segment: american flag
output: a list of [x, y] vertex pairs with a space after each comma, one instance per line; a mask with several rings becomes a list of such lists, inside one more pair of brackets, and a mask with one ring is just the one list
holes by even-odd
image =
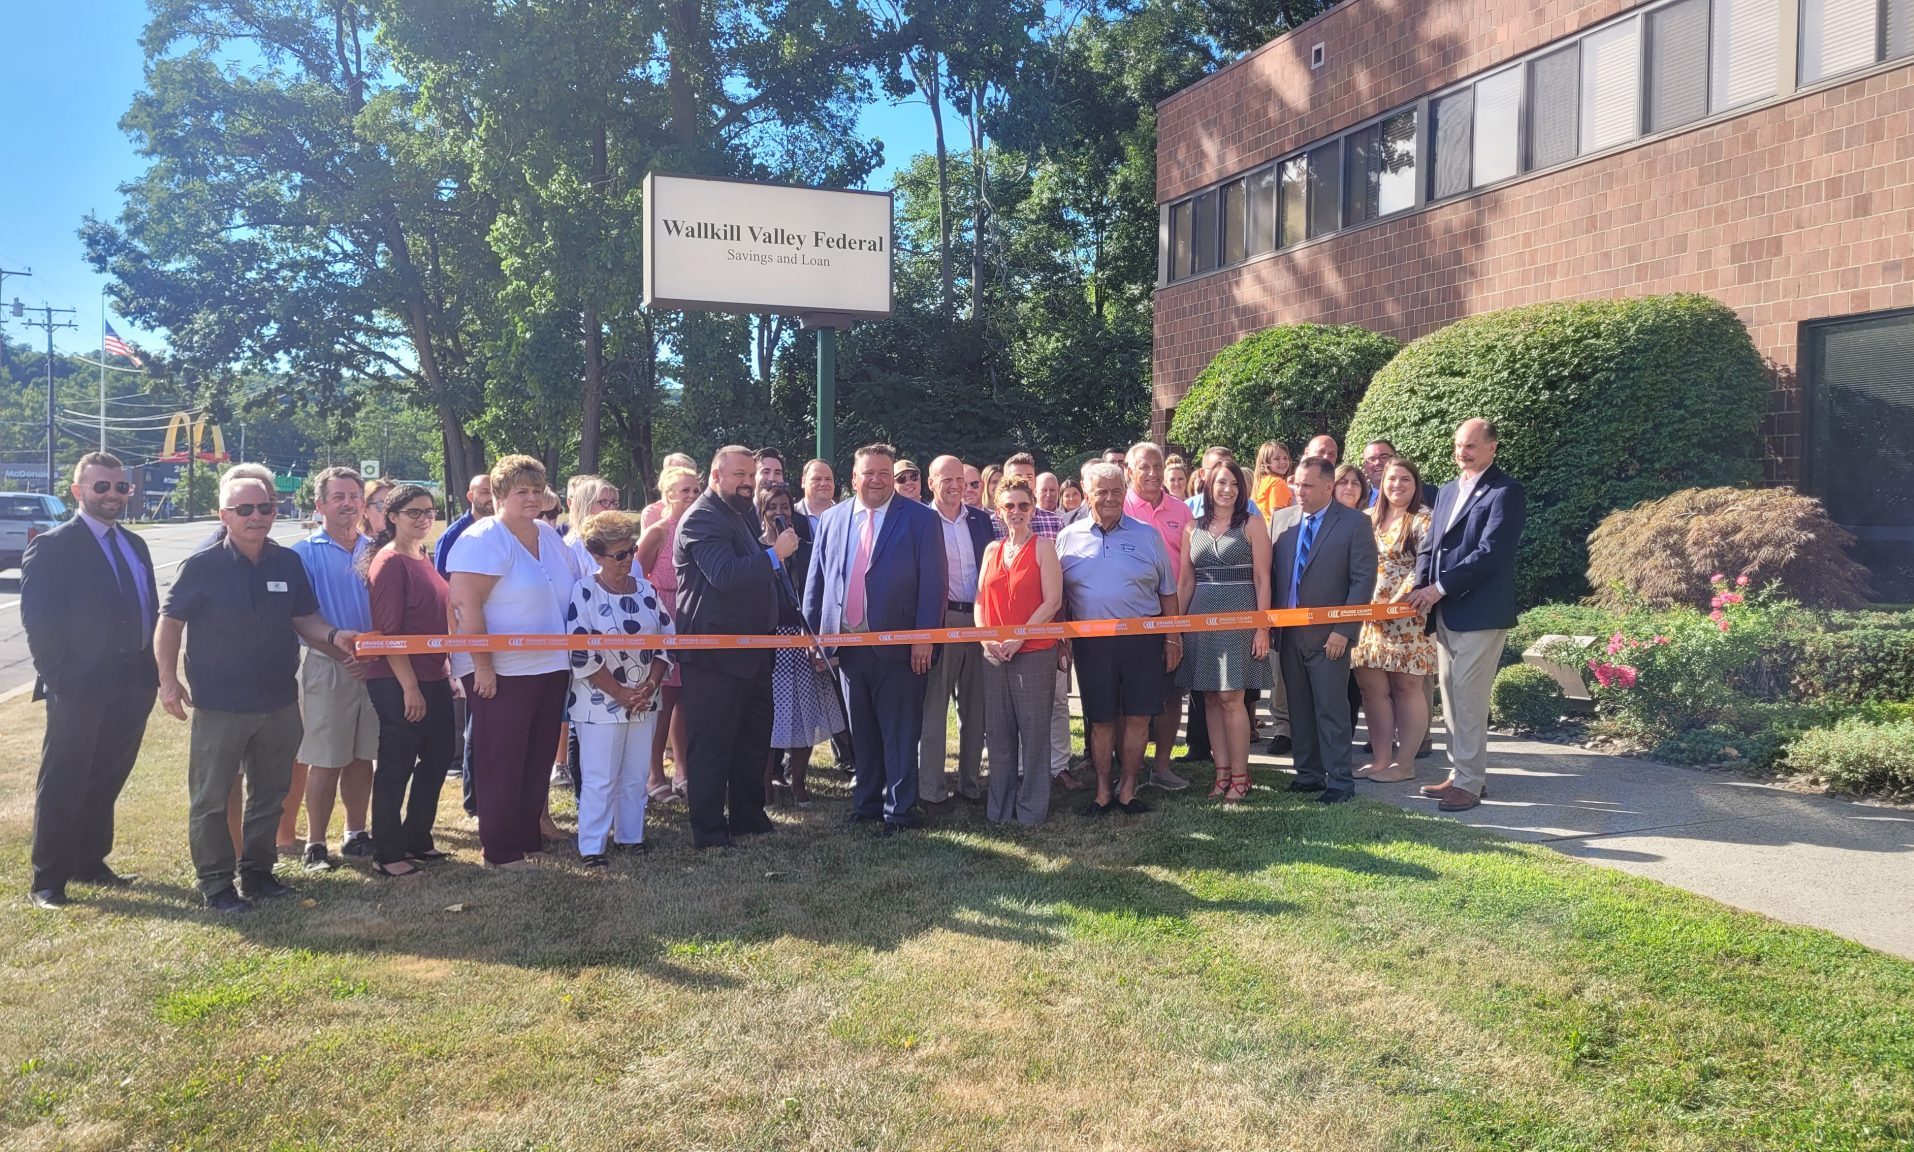
[[103, 350], [108, 354], [122, 356], [132, 361], [135, 367], [144, 367], [143, 362], [130, 346], [125, 343], [112, 328], [110, 324], [104, 322]]

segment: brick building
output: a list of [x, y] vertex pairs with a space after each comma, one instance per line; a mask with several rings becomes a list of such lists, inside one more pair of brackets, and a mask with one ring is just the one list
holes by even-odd
[[1408, 340], [1463, 316], [1536, 301], [1703, 291], [1736, 309], [1775, 374], [1768, 428], [1771, 478], [1817, 494], [1862, 540], [1871, 563], [1914, 561], [1914, 0], [1350, 0], [1162, 102], [1158, 130], [1159, 268], [1154, 320], [1153, 421], [1160, 434], [1191, 382], [1220, 348], [1276, 322], [1354, 323]]

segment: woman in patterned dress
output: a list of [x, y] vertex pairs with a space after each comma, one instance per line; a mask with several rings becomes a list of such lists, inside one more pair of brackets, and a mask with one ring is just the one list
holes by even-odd
[[[657, 650], [595, 648], [572, 651], [567, 713], [579, 743], [578, 850], [585, 867], [607, 867], [607, 843], [622, 851], [645, 852], [643, 826], [660, 688], [673, 662], [668, 653]], [[657, 590], [635, 570], [637, 516], [610, 510], [588, 517], [577, 534], [598, 565], [597, 573], [576, 583], [566, 614], [566, 630], [573, 635], [622, 635], [670, 633], [674, 631], [670, 609], [660, 600]]]
[[[810, 802], [805, 779], [813, 747], [846, 727], [840, 699], [830, 675], [816, 666], [812, 648], [779, 648], [774, 658], [772, 686], [774, 711], [765, 787], [766, 798], [773, 796], [773, 783], [780, 750], [788, 752], [787, 780], [792, 803], [801, 806]], [[797, 549], [784, 562], [784, 571], [790, 582], [779, 594], [778, 635], [804, 635], [801, 611], [804, 581], [810, 566], [813, 541], [802, 535]], [[756, 491], [756, 500], [767, 545], [795, 521], [794, 501], [789, 486], [776, 482]]]
[[[1418, 616], [1365, 623], [1351, 659], [1376, 760], [1356, 770], [1356, 776], [1379, 782], [1405, 782], [1415, 776], [1414, 757], [1430, 725], [1426, 678], [1436, 673], [1435, 639], [1425, 632], [1426, 617]], [[1378, 546], [1378, 578], [1374, 595], [1377, 602], [1405, 600], [1416, 581], [1416, 552], [1430, 530], [1431, 510], [1422, 504], [1420, 470], [1407, 458], [1396, 456], [1385, 463], [1378, 501], [1366, 513], [1371, 519]]]
[[[1240, 466], [1232, 460], [1220, 460], [1198, 486], [1204, 512], [1185, 526], [1184, 555], [1189, 558], [1179, 577], [1180, 614], [1208, 614], [1270, 609], [1271, 542], [1265, 523], [1249, 500], [1250, 491]], [[1244, 691], [1270, 687], [1269, 629], [1258, 627], [1240, 631], [1187, 633], [1184, 656], [1176, 671], [1178, 687], [1203, 693], [1217, 780], [1209, 795], [1232, 804], [1247, 797], [1251, 783], [1248, 767], [1250, 725]]]

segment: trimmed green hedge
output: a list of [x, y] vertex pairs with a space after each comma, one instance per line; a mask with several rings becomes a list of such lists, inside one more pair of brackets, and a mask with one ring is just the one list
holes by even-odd
[[1492, 684], [1490, 702], [1491, 725], [1503, 730], [1527, 733], [1540, 732], [1555, 727], [1565, 709], [1563, 692], [1553, 677], [1541, 669], [1528, 664], [1518, 664], [1499, 670]]
[[1914, 701], [1914, 631], [1875, 627], [1862, 627], [1836, 632], [1810, 634], [1803, 639], [1792, 665], [1794, 685], [1798, 698], [1848, 705]]
[[1770, 385], [1759, 355], [1733, 311], [1700, 294], [1518, 307], [1469, 318], [1414, 341], [1377, 373], [1347, 433], [1352, 457], [1368, 441], [1384, 437], [1421, 466], [1426, 479], [1439, 484], [1455, 475], [1451, 444], [1455, 426], [1472, 416], [1492, 419], [1500, 430], [1499, 464], [1525, 485], [1529, 518], [1519, 554], [1518, 593], [1524, 605], [1586, 593], [1587, 536], [1605, 514], [1687, 487], [1748, 485], [1760, 480], [1759, 429]]
[[1257, 446], [1268, 440], [1280, 441], [1299, 456], [1307, 440], [1318, 434], [1342, 435], [1376, 372], [1401, 350], [1400, 341], [1359, 327], [1300, 324], [1273, 327], [1246, 337], [1217, 353], [1176, 408], [1169, 439], [1197, 451], [1215, 443], [1233, 447], [1246, 462], [1253, 462]]
[[1899, 791], [1914, 789], [1914, 719], [1878, 724], [1856, 717], [1840, 721], [1832, 727], [1814, 730], [1801, 735], [1787, 751], [1787, 767], [1826, 781], [1837, 790], [1855, 792], [1882, 790]]

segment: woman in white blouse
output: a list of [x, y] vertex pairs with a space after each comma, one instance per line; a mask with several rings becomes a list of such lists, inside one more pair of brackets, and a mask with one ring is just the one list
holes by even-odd
[[[566, 710], [578, 740], [581, 783], [578, 796], [578, 851], [586, 867], [606, 867], [606, 849], [645, 852], [643, 831], [661, 686], [673, 665], [669, 654], [659, 650], [597, 648], [572, 651], [570, 658], [572, 681]], [[566, 630], [573, 635], [665, 634], [674, 631], [670, 608], [634, 565], [639, 517], [611, 510], [586, 519], [577, 534], [598, 566], [596, 574], [577, 582], [567, 611]]]
[[[565, 651], [526, 651], [455, 653], [453, 671], [464, 679], [472, 717], [472, 757], [481, 846], [487, 865], [513, 869], [529, 868], [543, 846], [540, 826], [553, 750], [557, 745], [570, 679]], [[476, 522], [457, 539], [448, 558], [451, 621], [453, 634], [563, 634], [564, 618], [575, 580], [574, 560], [554, 527], [539, 518], [547, 483], [543, 466], [530, 456], [508, 455], [497, 461], [490, 475], [497, 514]]]

